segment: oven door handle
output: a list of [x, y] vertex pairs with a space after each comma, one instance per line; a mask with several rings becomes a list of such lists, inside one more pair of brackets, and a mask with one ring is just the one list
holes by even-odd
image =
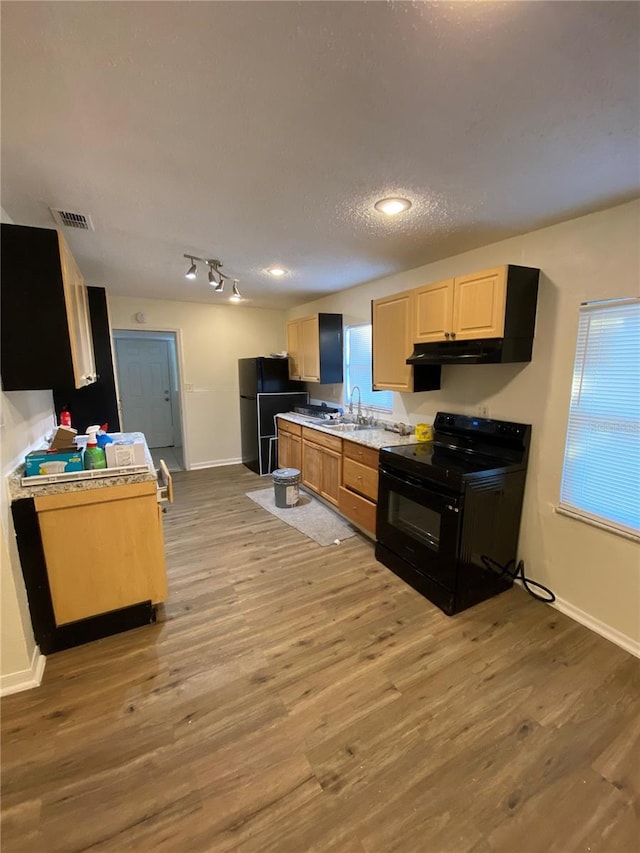
[[408, 485], [418, 489], [444, 502], [447, 508], [456, 511], [460, 500], [459, 496], [453, 496], [437, 492], [431, 484], [403, 472], [400, 478], [394, 470], [393, 472], [381, 465], [379, 470], [379, 474], [401, 487]]
[[419, 488], [427, 488], [424, 482], [407, 474], [400, 478], [387, 469], [381, 468], [379, 472], [402, 486], [406, 484]]

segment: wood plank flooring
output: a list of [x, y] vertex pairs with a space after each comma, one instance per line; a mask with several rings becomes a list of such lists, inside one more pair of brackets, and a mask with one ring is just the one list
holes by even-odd
[[633, 853], [640, 839], [640, 661], [517, 589], [450, 619], [374, 560], [372, 543], [358, 535], [337, 546], [319, 547], [244, 496], [265, 481], [240, 466], [174, 474], [176, 501], [165, 517], [170, 593], [163, 622], [50, 656], [41, 688], [2, 699], [2, 851], [37, 853], [84, 851], [225, 851], [289, 853], [552, 853]]

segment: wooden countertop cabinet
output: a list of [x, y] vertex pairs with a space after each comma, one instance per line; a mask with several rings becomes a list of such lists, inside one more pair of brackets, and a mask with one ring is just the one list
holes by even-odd
[[149, 600], [155, 605], [167, 598], [167, 584], [161, 513], [156, 497], [157, 490], [154, 481], [101, 489], [62, 493], [34, 498], [43, 547], [56, 624], [63, 625]]
[[293, 468], [301, 470], [302, 457], [301, 453], [302, 441], [301, 437], [302, 429], [300, 425], [278, 419], [278, 468]]
[[7, 391], [64, 388], [81, 388], [96, 381], [96, 373], [87, 292], [83, 278], [61, 232], [55, 230], [7, 224], [2, 224], [1, 281], [1, 365], [3, 389]]
[[326, 500], [336, 506], [339, 502], [339, 492], [342, 476], [342, 439], [305, 427], [302, 431], [302, 457], [301, 461], [302, 481], [303, 485], [314, 491]]
[[373, 448], [364, 446], [348, 440], [343, 440], [343, 478], [342, 485], [339, 491], [339, 509], [342, 514], [371, 534], [375, 536], [378, 487], [378, 451]]

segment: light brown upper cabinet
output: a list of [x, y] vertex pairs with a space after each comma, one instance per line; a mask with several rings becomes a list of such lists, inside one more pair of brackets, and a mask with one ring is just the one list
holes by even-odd
[[81, 388], [96, 381], [96, 375], [87, 292], [84, 281], [61, 233], [51, 229], [36, 228], [2, 223], [1, 284], [1, 366], [4, 391], [67, 388]]
[[413, 368], [405, 363], [413, 348], [411, 333], [413, 315], [414, 291], [406, 291], [372, 301], [372, 338], [373, 384], [374, 390], [413, 391]]
[[341, 383], [343, 379], [343, 348], [342, 315], [320, 313], [311, 316], [294, 320], [287, 323], [287, 336], [289, 360], [289, 375], [291, 379], [327, 384], [332, 383]]
[[289, 375], [290, 379], [297, 380], [301, 380], [300, 339], [300, 325], [299, 321], [292, 321], [287, 324], [287, 349], [289, 357]]
[[415, 292], [416, 307], [413, 343], [425, 343], [449, 340], [471, 340], [503, 337], [504, 331], [507, 278], [508, 266], [500, 267], [419, 287]]
[[374, 390], [390, 390], [398, 392], [409, 392], [423, 390], [437, 390], [440, 386], [440, 368], [431, 366], [417, 369], [405, 363], [413, 350], [413, 333], [416, 291], [412, 290], [394, 294], [372, 301], [372, 334], [373, 384]]
[[87, 290], [84, 279], [64, 239], [62, 233], [58, 232], [59, 245], [63, 284], [74, 370], [75, 388], [83, 387], [95, 380], [95, 366]]

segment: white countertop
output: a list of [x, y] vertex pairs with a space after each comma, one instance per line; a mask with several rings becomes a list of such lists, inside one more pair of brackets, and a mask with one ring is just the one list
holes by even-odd
[[80, 479], [42, 485], [21, 485], [21, 479], [24, 475], [25, 465], [21, 465], [7, 477], [11, 501], [48, 495], [106, 488], [119, 485], [128, 485], [138, 483], [155, 481], [157, 477], [154, 464], [143, 434], [138, 432], [131, 433], [110, 433], [115, 441], [122, 440], [140, 442], [144, 443], [146, 461], [148, 465], [148, 471], [129, 474], [119, 474], [115, 476], [108, 476], [85, 480]]
[[389, 446], [395, 446], [413, 444], [418, 443], [414, 433], [409, 435], [403, 435], [381, 428], [349, 430], [336, 430], [322, 424], [331, 422], [315, 421], [304, 415], [295, 413], [278, 414], [277, 417], [285, 420], [341, 438], [376, 449]]

